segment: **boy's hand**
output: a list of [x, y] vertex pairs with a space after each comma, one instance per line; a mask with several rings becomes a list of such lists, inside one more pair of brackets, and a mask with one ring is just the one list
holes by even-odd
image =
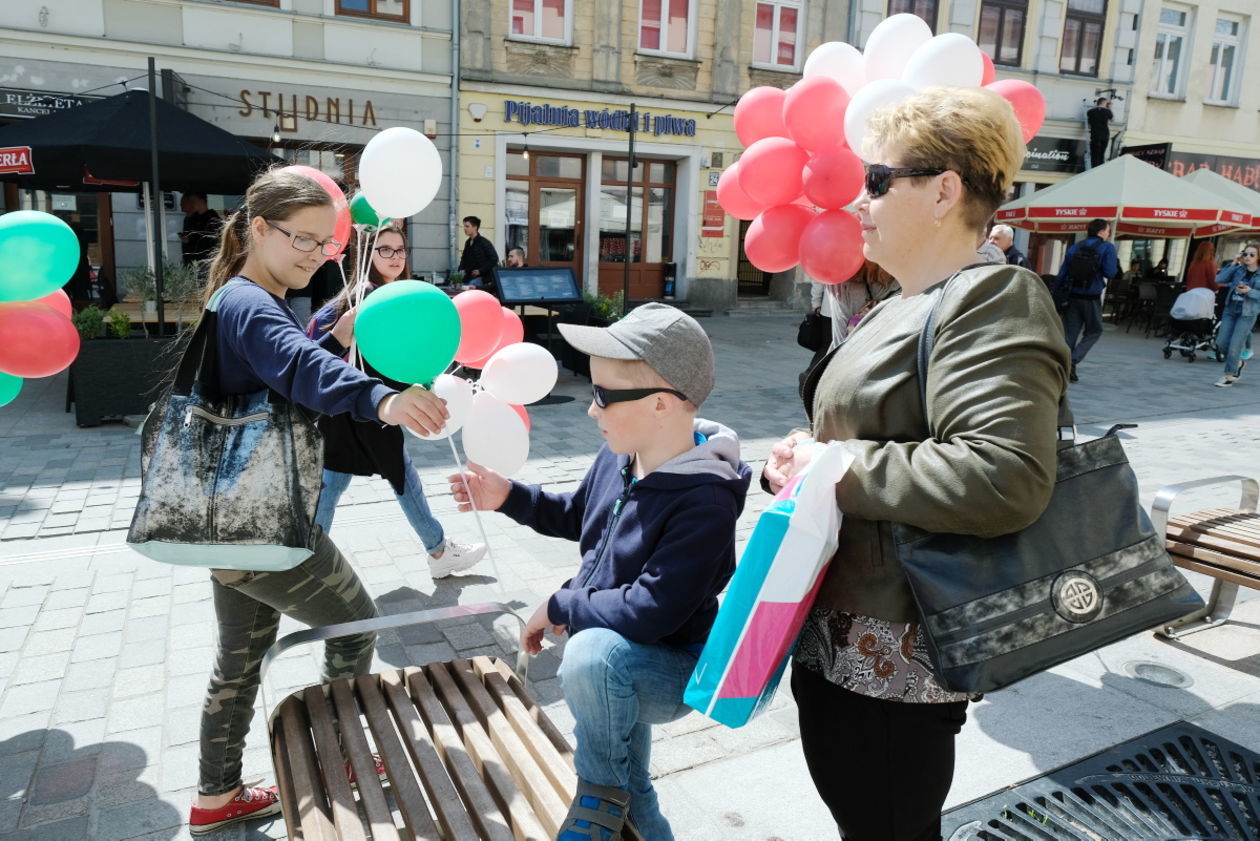
[[414, 385], [401, 392], [389, 395], [381, 401], [377, 408], [379, 421], [389, 425], [403, 425], [415, 432], [423, 434], [434, 434], [443, 428], [449, 416], [444, 400], [422, 386]]
[[550, 627], [554, 635], [560, 635], [566, 632], [568, 626], [560, 625], [551, 625], [547, 611], [547, 603], [543, 602], [527, 622], [521, 633], [521, 645], [526, 652], [531, 655], [537, 655], [542, 650], [542, 641], [546, 629]]
[[809, 432], [801, 431], [792, 434], [773, 445], [762, 473], [767, 480], [772, 490], [776, 493], [808, 463], [808, 449], [798, 451], [796, 447], [798, 443], [809, 439]]
[[511, 488], [511, 481], [491, 469], [468, 461], [464, 473], [455, 473], [448, 476], [451, 493], [458, 505], [458, 511], [465, 512], [473, 510], [474, 506], [479, 510], [496, 510], [502, 506], [507, 498]]

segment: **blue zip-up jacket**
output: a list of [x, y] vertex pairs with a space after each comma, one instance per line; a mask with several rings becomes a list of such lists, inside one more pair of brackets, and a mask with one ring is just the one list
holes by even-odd
[[[1226, 301], [1226, 307], [1231, 309], [1241, 305], [1241, 317], [1251, 317], [1260, 314], [1260, 287], [1252, 286], [1251, 281], [1260, 283], [1260, 271], [1255, 272], [1252, 277], [1248, 279], [1248, 273], [1244, 266], [1237, 264], [1231, 264], [1220, 271], [1216, 279], [1217, 283], [1229, 286], [1229, 291]], [[1238, 294], [1235, 290], [1240, 282], [1250, 287], [1250, 291], [1245, 295]]]
[[706, 440], [637, 481], [632, 481], [628, 457], [602, 447], [576, 491], [558, 495], [516, 481], [500, 511], [541, 534], [578, 541], [582, 560], [577, 574], [552, 595], [548, 603], [548, 620], [575, 633], [587, 628], [606, 627], [635, 642], [690, 647], [705, 643], [718, 609], [718, 597], [735, 570], [735, 523], [743, 508], [752, 470], [739, 457], [739, 442], [732, 429], [698, 418], [694, 429]]
[[1107, 280], [1120, 274], [1115, 245], [1096, 236], [1092, 236], [1071, 246], [1066, 254], [1055, 283], [1055, 289], [1059, 291], [1065, 284], [1070, 288], [1072, 281], [1067, 275], [1072, 258], [1078, 249], [1085, 247], [1095, 251], [1095, 261], [1098, 271], [1092, 284], [1085, 290], [1071, 290], [1071, 298], [1099, 298], [1103, 293]]

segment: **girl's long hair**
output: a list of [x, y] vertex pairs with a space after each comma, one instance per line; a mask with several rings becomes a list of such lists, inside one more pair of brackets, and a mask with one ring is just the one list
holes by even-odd
[[1193, 261], [1205, 260], [1215, 266], [1216, 256], [1216, 248], [1214, 243], [1209, 240], [1205, 240], [1200, 242], [1195, 251]]
[[208, 281], [203, 296], [203, 307], [208, 304], [214, 293], [233, 277], [237, 276], [244, 266], [250, 250], [250, 223], [257, 217], [277, 221], [285, 220], [297, 211], [310, 207], [332, 206], [332, 198], [322, 186], [311, 178], [277, 168], [260, 174], [248, 189], [241, 207], [232, 213], [223, 226], [217, 251], [210, 266]]
[[[338, 320], [350, 307], [357, 294], [353, 267], [358, 264], [358, 246], [356, 241], [347, 248], [342, 265], [352, 267], [346, 272], [347, 281], [341, 290], [327, 306], [333, 306], [333, 317], [324, 328], [324, 331], [331, 330]], [[364, 247], [371, 247], [386, 233], [397, 234], [403, 241], [403, 247], [406, 247], [406, 238], [401, 228], [395, 225], [386, 225], [380, 229], [376, 237], [368, 237]], [[369, 283], [374, 287], [383, 283], [384, 279], [376, 267], [373, 259], [369, 256], [367, 262], [367, 275]], [[398, 279], [407, 278], [409, 264], [405, 259], [403, 269]]]

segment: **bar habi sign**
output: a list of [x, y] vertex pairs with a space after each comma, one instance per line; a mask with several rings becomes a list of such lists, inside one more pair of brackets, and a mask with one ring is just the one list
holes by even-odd
[[253, 91], [242, 89], [238, 95], [242, 106], [237, 112], [243, 117], [250, 117], [257, 108], [266, 117], [275, 119], [282, 133], [297, 133], [299, 119], [303, 118], [308, 122], [318, 121], [353, 126], [378, 127], [373, 101], [369, 99], [356, 101], [352, 98], [314, 96], [261, 90]]

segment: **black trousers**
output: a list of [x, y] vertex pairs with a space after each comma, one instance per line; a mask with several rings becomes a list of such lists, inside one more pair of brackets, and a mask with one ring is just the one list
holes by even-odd
[[966, 718], [967, 701], [937, 704], [907, 703], [869, 698], [834, 685], [815, 672], [802, 668], [793, 668], [791, 683], [798, 709], [803, 751], [814, 785], [831, 812], [844, 841], [939, 841], [941, 834], [941, 809], [952, 782], [954, 766], [954, 741]]

